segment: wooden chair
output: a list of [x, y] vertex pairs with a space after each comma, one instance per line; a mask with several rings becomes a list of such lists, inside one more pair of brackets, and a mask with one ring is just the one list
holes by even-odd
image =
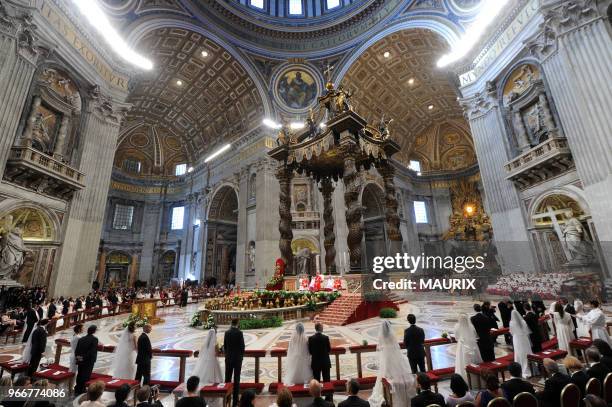
[[601, 383], [597, 378], [593, 378], [589, 379], [586, 385], [585, 392], [587, 394], [591, 394], [595, 395], [599, 397], [600, 396], [602, 392], [601, 393], [602, 388]]
[[603, 390], [603, 397], [607, 404], [608, 403], [612, 403], [612, 373], [610, 373], [605, 377], [604, 381]]
[[580, 390], [575, 384], [571, 383], [565, 386], [561, 393], [560, 399], [561, 407], [579, 407], [581, 398]]
[[467, 401], [469, 402], [463, 402], [457, 405], [457, 407], [475, 407], [475, 404], [471, 402]]
[[523, 392], [516, 395], [513, 400], [513, 406], [516, 407], [538, 407], [538, 401], [534, 395], [530, 393], [526, 392]]
[[505, 398], [501, 397], [497, 397], [489, 402], [486, 407], [512, 407], [510, 403]]

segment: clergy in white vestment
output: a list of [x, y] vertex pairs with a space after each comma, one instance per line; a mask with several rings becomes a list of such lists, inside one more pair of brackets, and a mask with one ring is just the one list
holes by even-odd
[[577, 317], [579, 318], [590, 327], [593, 340], [598, 339], [605, 340], [608, 344], [612, 345], [612, 343], [606, 329], [606, 320], [605, 315], [601, 309], [597, 300], [593, 300], [590, 302], [591, 306], [591, 310], [585, 315], [578, 315]]

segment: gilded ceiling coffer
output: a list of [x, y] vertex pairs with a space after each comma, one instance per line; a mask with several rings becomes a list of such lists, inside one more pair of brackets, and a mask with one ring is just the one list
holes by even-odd
[[319, 99], [319, 107], [316, 115], [311, 114], [309, 120], [319, 124], [323, 117], [330, 118], [320, 126], [308, 126], [300, 132], [294, 132], [285, 126], [280, 130], [278, 140], [279, 146], [267, 153], [281, 164], [276, 174], [280, 184], [280, 246], [281, 256], [288, 266], [292, 265], [291, 238], [291, 205], [290, 184], [293, 171], [310, 177], [319, 182], [324, 201], [324, 245], [326, 250], [325, 263], [327, 273], [335, 271], [335, 255], [334, 214], [332, 208], [333, 181], [343, 180], [345, 187], [346, 220], [348, 228], [347, 243], [350, 261], [350, 272], [359, 273], [364, 271], [362, 244], [364, 231], [360, 198], [360, 193], [363, 186], [360, 170], [376, 167], [380, 172], [385, 184], [387, 226], [390, 232], [389, 239], [393, 242], [400, 242], [397, 246], [397, 251], [401, 246], [401, 236], [397, 211], [398, 207], [393, 179], [393, 172], [389, 159], [400, 150], [399, 144], [389, 138], [389, 132], [378, 126], [369, 125], [365, 119], [353, 111], [350, 101], [350, 93], [336, 88], [330, 82], [326, 85], [327, 93]]

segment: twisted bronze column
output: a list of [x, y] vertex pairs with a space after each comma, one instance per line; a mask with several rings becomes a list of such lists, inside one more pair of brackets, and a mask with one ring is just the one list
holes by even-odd
[[388, 237], [389, 241], [402, 241], [402, 238], [400, 230], [400, 218], [398, 214], [398, 202], [396, 196], [396, 190], [394, 182], [394, 169], [388, 162], [378, 166], [378, 171], [383, 178], [385, 193], [385, 214]]
[[280, 217], [279, 224], [279, 230], [280, 234], [279, 247], [282, 259], [286, 265], [286, 274], [290, 275], [293, 274], [293, 255], [291, 245], [293, 237], [292, 231], [291, 198], [291, 180], [294, 172], [286, 166], [281, 164], [276, 171], [276, 176], [279, 182], [280, 189], [279, 196], [279, 213]]
[[321, 182], [320, 190], [323, 196], [324, 211], [323, 211], [324, 229], [325, 264], [327, 273], [336, 273], [335, 256], [336, 258], [334, 224], [334, 219], [332, 201], [332, 196], [334, 189], [334, 187], [330, 178], [323, 178]]
[[363, 231], [362, 212], [362, 207], [359, 201], [359, 197], [361, 186], [360, 177], [356, 165], [357, 147], [354, 139], [343, 136], [341, 142], [344, 158], [344, 165], [343, 180], [345, 187], [345, 192], [344, 196], [346, 208], [346, 220], [348, 229], [347, 242], [349, 252], [351, 272], [360, 272], [361, 268]]

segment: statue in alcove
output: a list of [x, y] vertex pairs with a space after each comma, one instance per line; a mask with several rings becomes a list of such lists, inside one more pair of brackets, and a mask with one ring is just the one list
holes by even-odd
[[26, 254], [30, 251], [25, 245], [23, 241], [21, 228], [13, 225], [13, 215], [7, 215], [2, 223], [0, 230], [0, 281], [2, 281], [2, 285], [18, 285], [12, 278], [19, 270], [25, 261]]
[[568, 214], [568, 218], [562, 229], [563, 237], [567, 247], [570, 256], [569, 263], [574, 265], [590, 263], [592, 256], [592, 252], [590, 244], [586, 238], [587, 236], [583, 226], [579, 219], [575, 217], [574, 212], [570, 209]]
[[299, 250], [295, 257], [296, 259], [296, 270], [298, 275], [306, 274], [310, 276], [310, 250], [306, 247]]

